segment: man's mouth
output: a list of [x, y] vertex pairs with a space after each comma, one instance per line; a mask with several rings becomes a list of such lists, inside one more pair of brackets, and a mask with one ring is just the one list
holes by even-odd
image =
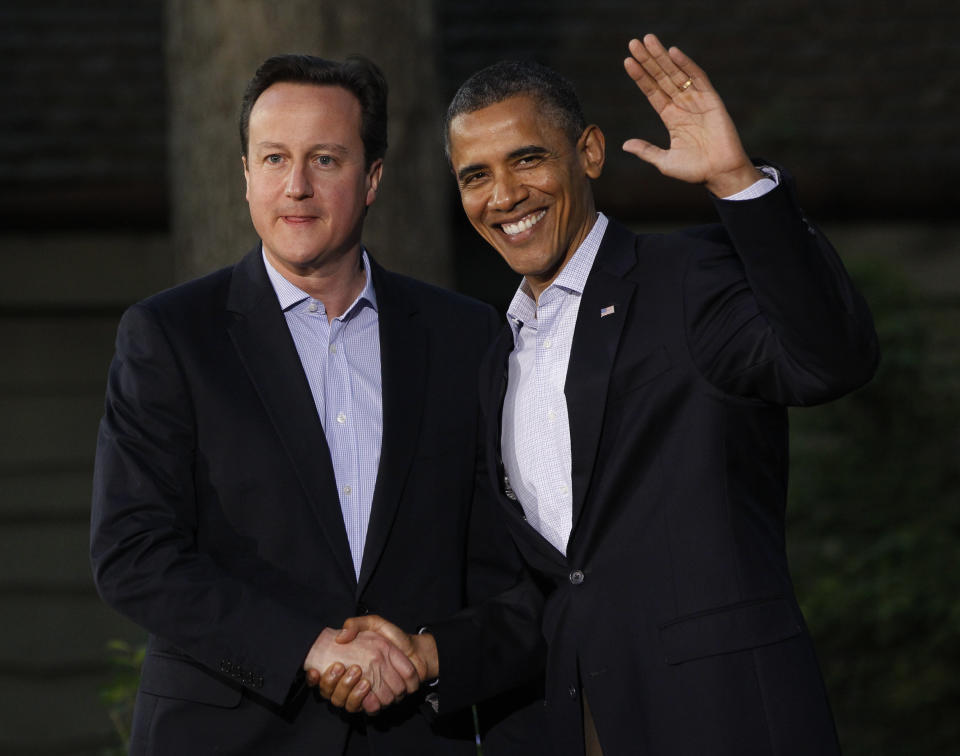
[[285, 215], [281, 217], [284, 222], [292, 224], [301, 224], [308, 223], [315, 220], [315, 216], [299, 215]]
[[518, 221], [511, 223], [504, 223], [500, 224], [501, 229], [509, 236], [514, 236], [533, 227], [545, 216], [547, 210], [543, 209], [531, 213], [525, 216]]

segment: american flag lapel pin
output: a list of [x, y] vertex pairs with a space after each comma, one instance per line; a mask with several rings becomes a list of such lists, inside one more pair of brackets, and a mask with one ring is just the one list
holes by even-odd
[[601, 308], [600, 313], [600, 317], [603, 318], [608, 316], [614, 314], [615, 310], [615, 305], [610, 305], [605, 307]]

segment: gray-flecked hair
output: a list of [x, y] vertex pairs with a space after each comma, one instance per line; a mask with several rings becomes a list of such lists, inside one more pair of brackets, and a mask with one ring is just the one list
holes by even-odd
[[471, 75], [459, 88], [448, 106], [443, 123], [444, 148], [449, 161], [450, 155], [449, 135], [451, 122], [459, 115], [476, 111], [503, 101], [513, 96], [524, 95], [531, 97], [544, 109], [567, 134], [575, 144], [587, 125], [574, 87], [566, 78], [547, 66], [529, 60], [505, 60], [491, 65]]

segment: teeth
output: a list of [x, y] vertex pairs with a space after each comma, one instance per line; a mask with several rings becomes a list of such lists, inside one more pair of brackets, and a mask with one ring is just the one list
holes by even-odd
[[532, 227], [544, 217], [546, 211], [542, 210], [526, 216], [516, 223], [507, 223], [501, 224], [501, 227], [507, 235], [515, 235]]

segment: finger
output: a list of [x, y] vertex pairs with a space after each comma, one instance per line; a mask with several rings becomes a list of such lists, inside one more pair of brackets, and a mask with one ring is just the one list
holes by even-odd
[[368, 715], [373, 716], [377, 714], [380, 710], [382, 708], [379, 701], [376, 696], [369, 692], [366, 697], [362, 700], [361, 705], [362, 708]]
[[335, 706], [344, 707], [352, 691], [359, 687], [361, 683], [366, 683], [367, 687], [364, 693], [369, 692], [369, 682], [362, 679], [362, 669], [357, 665], [351, 665], [331, 688], [327, 697]]
[[673, 98], [694, 86], [694, 79], [687, 70], [680, 66], [672, 56], [672, 51], [678, 48], [672, 48], [668, 51], [654, 34], [646, 34], [642, 42], [632, 41], [630, 46], [631, 52], [640, 61], [644, 68], [654, 79], [666, 95]]
[[665, 60], [670, 69], [676, 70], [677, 66], [671, 62], [665, 49], [654, 34], [646, 34], [642, 40], [632, 39], [628, 45], [631, 54], [659, 89], [668, 96], [672, 97], [677, 91], [677, 85], [670, 79], [670, 71], [664, 68]]
[[320, 693], [325, 698], [330, 698], [336, 686], [342, 678], [346, 671], [346, 669], [342, 663], [337, 662], [333, 664], [321, 675], [318, 670], [312, 669], [308, 671], [307, 676], [308, 685], [312, 686], [319, 686]]
[[357, 713], [362, 710], [366, 711], [366, 707], [365, 703], [366, 699], [371, 697], [377, 704], [377, 709], [381, 708], [378, 698], [371, 692], [370, 683], [364, 678], [354, 687], [345, 700], [343, 708], [350, 713]]
[[361, 631], [372, 629], [367, 626], [369, 622], [367, 617], [351, 617], [345, 621], [342, 629], [340, 630], [335, 639], [337, 643], [347, 643], [353, 640]]
[[666, 156], [667, 151], [642, 139], [635, 138], [626, 141], [623, 145], [623, 150], [634, 155], [640, 159], [653, 165], [659, 169], [662, 161]]
[[674, 62], [686, 75], [692, 82], [694, 89], [699, 90], [711, 89], [712, 85], [705, 71], [698, 65], [678, 47], [671, 47], [669, 51], [669, 56]]
[[382, 685], [378, 688], [374, 688], [374, 692], [378, 695], [383, 705], [390, 705], [398, 698], [402, 697], [407, 691], [407, 686], [405, 680], [389, 662], [383, 661], [380, 677]]
[[647, 98], [653, 108], [659, 113], [672, 99], [667, 96], [655, 81], [635, 58], [629, 57], [624, 59], [624, 68], [628, 75]]
[[412, 662], [398, 649], [393, 646], [388, 653], [388, 661], [403, 680], [405, 692], [411, 694], [417, 690], [421, 682], [420, 674]]

